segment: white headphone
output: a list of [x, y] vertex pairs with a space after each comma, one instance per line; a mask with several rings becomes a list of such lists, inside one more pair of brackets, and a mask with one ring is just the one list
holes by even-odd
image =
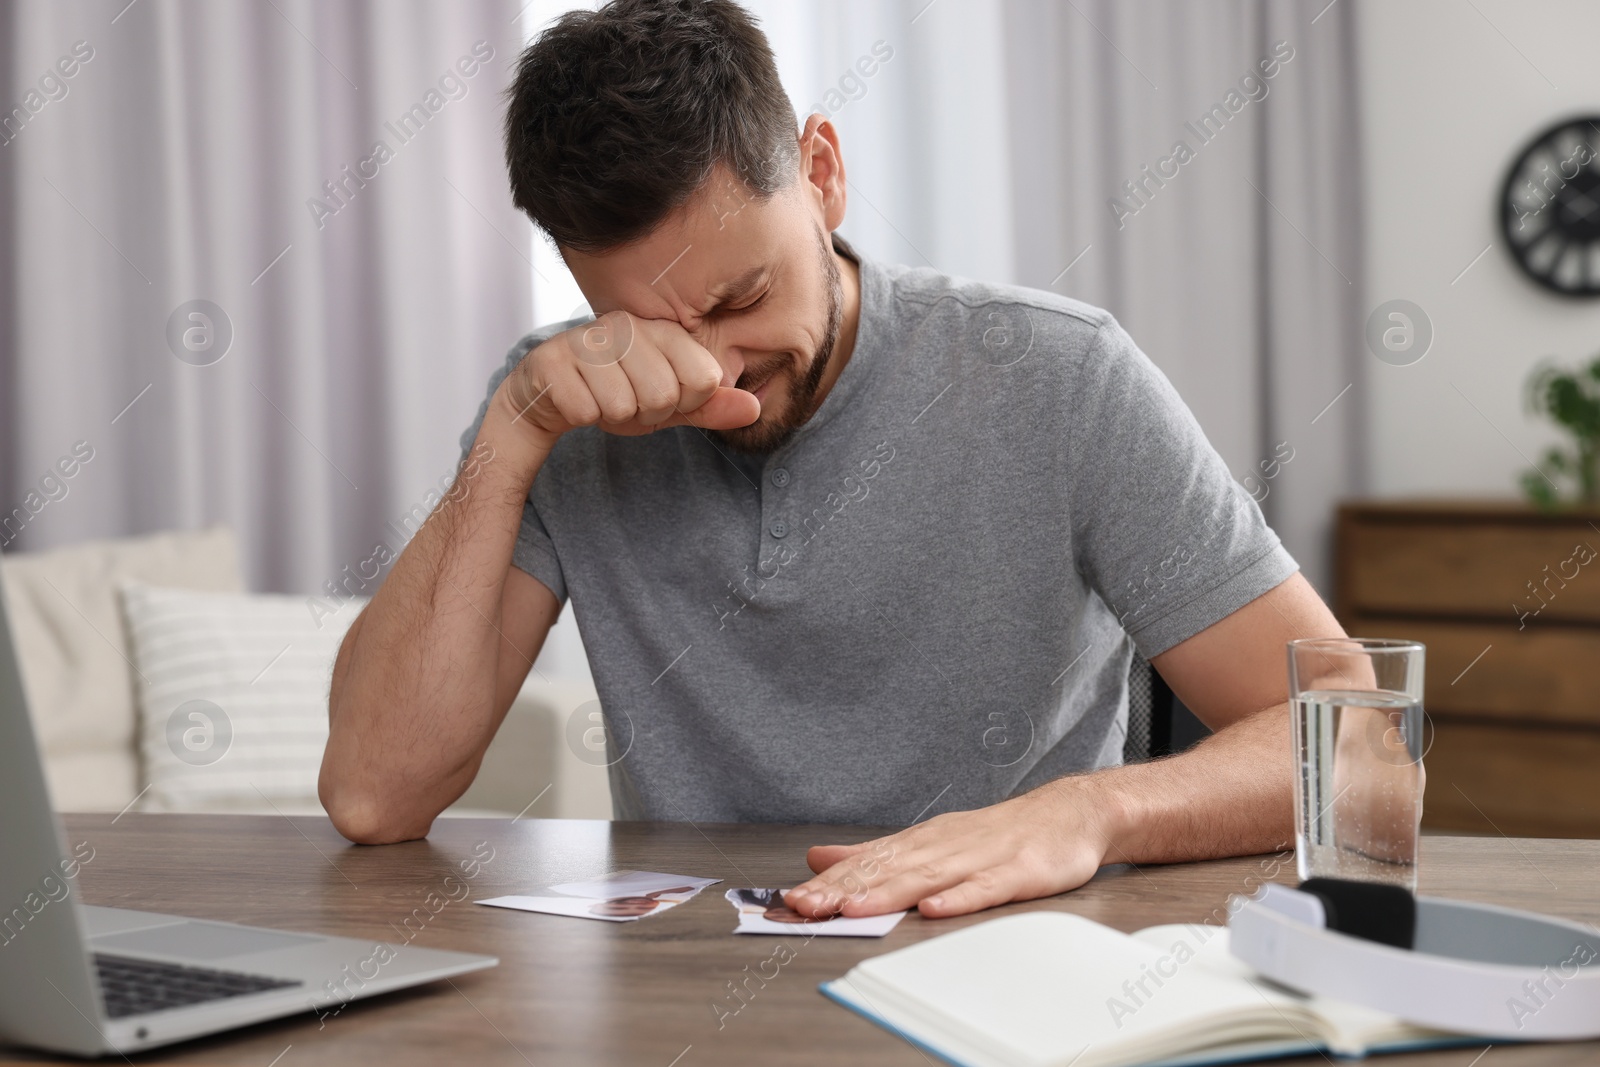
[[1322, 995], [1386, 1012], [1414, 1024], [1500, 1039], [1580, 1039], [1600, 1037], [1600, 932], [1575, 923], [1508, 908], [1425, 897], [1415, 898], [1404, 889], [1312, 878], [1298, 890], [1271, 883], [1237, 907], [1229, 922], [1231, 952], [1266, 977], [1306, 994]]

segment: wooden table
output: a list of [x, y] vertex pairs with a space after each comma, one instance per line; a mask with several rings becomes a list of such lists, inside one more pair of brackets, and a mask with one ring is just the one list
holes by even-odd
[[[1074, 893], [959, 919], [927, 921], [912, 913], [884, 940], [733, 936], [735, 911], [720, 895], [727, 886], [790, 886], [805, 877], [804, 846], [874, 836], [873, 830], [783, 826], [656, 824], [547, 820], [440, 820], [428, 840], [384, 847], [351, 847], [322, 818], [127, 814], [65, 817], [70, 842], [89, 841], [96, 854], [78, 878], [87, 903], [176, 912], [198, 917], [395, 941], [397, 927], [419, 907], [427, 917], [414, 944], [498, 955], [495, 969], [351, 1005], [323, 1021], [308, 1014], [138, 1056], [133, 1062], [299, 1067], [317, 1064], [631, 1064], [646, 1067], [697, 1067], [708, 1064], [928, 1064], [930, 1060], [910, 1045], [823, 998], [816, 986], [865, 958], [1018, 909], [1067, 910], [1127, 931], [1165, 922], [1201, 921], [1265, 880], [1294, 881], [1292, 854], [1164, 867], [1110, 867]], [[1600, 841], [1424, 837], [1422, 892], [1513, 905], [1582, 921], [1600, 921]], [[463, 861], [491, 849], [492, 857], [470, 883], [474, 900], [623, 869], [648, 869], [724, 879], [687, 904], [633, 924], [611, 924], [449, 902], [431, 916], [423, 903]], [[1600, 1043], [1495, 1048], [1481, 1067], [1600, 1061]], [[771, 957], [781, 941], [795, 956], [741, 1007], [728, 988]], [[1477, 1049], [1383, 1058], [1384, 1064], [1469, 1066]], [[6, 1050], [4, 1062], [38, 1062], [22, 1052]]]

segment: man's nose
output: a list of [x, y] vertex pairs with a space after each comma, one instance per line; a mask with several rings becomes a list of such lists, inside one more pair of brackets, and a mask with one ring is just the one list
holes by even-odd
[[724, 387], [733, 387], [743, 372], [747, 363], [742, 349], [716, 336], [713, 331], [697, 330], [690, 333], [698, 343], [709, 351], [722, 369], [723, 373], [719, 384]]
[[737, 349], [730, 348], [717, 355], [718, 362], [723, 368], [723, 378], [720, 384], [726, 387], [732, 387], [736, 384], [743, 372], [745, 365], [745, 361], [741, 352]]
[[703, 319], [691, 328], [685, 322], [685, 329], [698, 345], [709, 352], [722, 370], [722, 380], [717, 385], [731, 389], [749, 364], [743, 349], [729, 339], [718, 324]]

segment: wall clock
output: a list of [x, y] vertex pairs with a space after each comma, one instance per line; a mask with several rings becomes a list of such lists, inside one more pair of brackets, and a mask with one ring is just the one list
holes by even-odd
[[1600, 114], [1564, 120], [1539, 134], [1520, 152], [1506, 177], [1500, 200], [1501, 229], [1516, 263], [1533, 281], [1550, 290], [1568, 296], [1600, 296]]

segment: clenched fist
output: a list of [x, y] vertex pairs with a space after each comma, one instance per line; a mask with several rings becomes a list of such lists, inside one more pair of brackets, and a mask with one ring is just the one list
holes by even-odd
[[557, 335], [533, 348], [501, 384], [494, 399], [515, 425], [524, 427], [546, 448], [572, 427], [596, 425], [613, 434], [637, 435], [672, 426], [692, 425], [708, 429], [733, 429], [754, 423], [762, 413], [759, 400], [751, 393], [722, 384], [737, 378], [675, 321], [639, 318], [617, 309]]

